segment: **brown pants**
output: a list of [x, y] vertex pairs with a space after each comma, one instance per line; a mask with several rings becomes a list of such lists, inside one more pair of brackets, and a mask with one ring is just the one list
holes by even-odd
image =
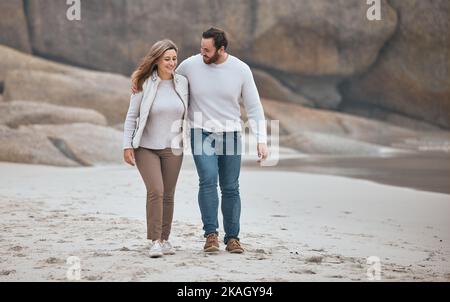
[[168, 240], [170, 234], [173, 216], [174, 204], [174, 197], [175, 189], [179, 173], [182, 163], [183, 155], [174, 155], [171, 148], [160, 150], [153, 150], [142, 148], [138, 148], [135, 152], [136, 165], [141, 175], [146, 187], [147, 193], [146, 214], [147, 222], [147, 239], [154, 240]]

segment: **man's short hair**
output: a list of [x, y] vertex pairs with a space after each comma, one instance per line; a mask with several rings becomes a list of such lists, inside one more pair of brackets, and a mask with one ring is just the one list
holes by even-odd
[[216, 49], [220, 49], [223, 45], [224, 49], [226, 49], [228, 45], [228, 40], [225, 31], [221, 30], [222, 29], [211, 27], [213, 28], [208, 29], [207, 31], [203, 32], [202, 36], [205, 40], [206, 39], [212, 38], [214, 40], [214, 44], [216, 48]]

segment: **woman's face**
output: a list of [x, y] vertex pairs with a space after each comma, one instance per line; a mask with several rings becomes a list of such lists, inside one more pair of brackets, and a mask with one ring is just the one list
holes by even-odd
[[158, 63], [158, 67], [159, 71], [164, 73], [171, 74], [175, 69], [177, 65], [177, 53], [175, 50], [171, 49], [164, 52], [164, 53], [159, 59], [157, 65]]

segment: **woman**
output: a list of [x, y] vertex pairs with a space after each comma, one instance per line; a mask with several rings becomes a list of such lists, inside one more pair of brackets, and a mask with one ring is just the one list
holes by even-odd
[[147, 202], [146, 206], [147, 214], [147, 238], [151, 240], [150, 257], [160, 257], [164, 254], [174, 254], [174, 250], [168, 240], [170, 235], [174, 205], [174, 193], [183, 157], [183, 148], [185, 144], [186, 123], [188, 100], [188, 82], [186, 78], [174, 72], [177, 65], [177, 54], [178, 50], [175, 44], [169, 40], [162, 40], [154, 44], [132, 75], [132, 85], [138, 90], [132, 95], [124, 126], [124, 160], [132, 166], [136, 165], [147, 189]]

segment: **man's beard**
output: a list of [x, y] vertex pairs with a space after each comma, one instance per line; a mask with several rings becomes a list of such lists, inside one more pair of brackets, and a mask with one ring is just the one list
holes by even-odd
[[203, 56], [204, 63], [209, 65], [210, 64], [216, 63], [219, 60], [220, 56], [218, 51], [216, 51], [214, 55], [211, 58], [207, 59], [204, 57]]

